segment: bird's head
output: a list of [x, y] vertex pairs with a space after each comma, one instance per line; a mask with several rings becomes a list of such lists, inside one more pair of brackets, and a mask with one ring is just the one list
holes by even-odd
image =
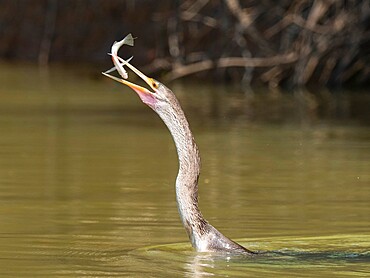
[[174, 95], [171, 90], [161, 83], [152, 78], [148, 77], [140, 71], [133, 66], [127, 62], [125, 65], [127, 66], [135, 73], [144, 81], [148, 84], [151, 90], [123, 79], [118, 78], [113, 76], [106, 73], [102, 73], [106, 76], [116, 81], [128, 86], [136, 92], [142, 101], [154, 110], [158, 112], [157, 110], [163, 108], [173, 102], [178, 103]]

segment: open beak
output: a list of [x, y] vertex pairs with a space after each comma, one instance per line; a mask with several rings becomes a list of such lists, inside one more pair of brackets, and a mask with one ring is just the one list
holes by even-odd
[[[154, 93], [143, 87], [123, 79], [119, 78], [118, 78], [107, 73], [103, 72], [102, 74], [116, 81], [126, 85], [133, 89], [140, 97], [141, 98], [148, 94], [152, 95]], [[155, 93], [156, 89], [153, 84], [155, 84], [154, 83], [153, 79], [148, 77], [141, 72], [133, 66], [128, 62], [123, 60], [125, 62], [125, 66], [127, 66], [143, 80], [147, 83]], [[113, 58], [115, 58], [122, 59], [117, 56]]]

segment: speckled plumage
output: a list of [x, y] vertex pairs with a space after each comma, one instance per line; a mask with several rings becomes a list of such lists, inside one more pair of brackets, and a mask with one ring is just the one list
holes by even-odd
[[226, 237], [205, 220], [198, 207], [198, 180], [200, 172], [200, 158], [199, 151], [194, 139], [185, 115], [174, 93], [162, 84], [158, 82], [159, 86], [155, 95], [161, 94], [157, 101], [149, 105], [162, 119], [170, 131], [174, 140], [178, 154], [179, 164], [179, 170], [176, 181], [176, 196], [180, 217], [193, 246], [197, 251], [204, 252], [223, 252], [232, 253], [255, 254]]
[[179, 164], [179, 171], [176, 180], [176, 196], [180, 217], [193, 246], [197, 251], [204, 252], [219, 252], [244, 254], [251, 255], [256, 253], [250, 251], [226, 237], [205, 220], [200, 211], [198, 205], [198, 180], [200, 172], [200, 158], [199, 151], [194, 139], [187, 120], [181, 107], [177, 99], [171, 90], [159, 82], [146, 76], [128, 62], [117, 56], [117, 51], [124, 41], [119, 42], [116, 49], [112, 49], [112, 59], [116, 68], [127, 66], [148, 84], [153, 91], [147, 89], [131, 82], [111, 76], [106, 72], [103, 74], [115, 80], [132, 88], [139, 96], [143, 102], [154, 110], [162, 119], [168, 128], [174, 140], [178, 154]]

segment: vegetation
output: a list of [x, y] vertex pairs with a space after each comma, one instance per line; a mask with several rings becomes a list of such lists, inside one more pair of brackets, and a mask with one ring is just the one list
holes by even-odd
[[134, 1], [72, 0], [30, 0], [24, 1], [0, 0], [0, 57], [4, 59], [19, 60], [30, 60], [46, 66], [49, 62], [84, 62], [101, 63], [108, 62], [106, 55], [113, 41], [118, 40], [130, 32], [139, 38], [134, 49], [127, 50], [127, 56], [135, 55], [135, 65], [144, 66], [143, 71], [153, 75], [164, 74], [167, 79], [175, 79], [190, 75], [205, 76], [218, 80], [242, 80], [244, 84], [265, 84], [271, 87], [282, 86], [298, 86], [310, 84], [326, 86], [339, 86], [349, 84], [368, 85], [370, 77], [370, 31], [370, 5], [368, 0], [284, 0], [280, 1], [264, 0], [259, 1], [217, 0], [187, 0], [183, 1], [161, 0]]

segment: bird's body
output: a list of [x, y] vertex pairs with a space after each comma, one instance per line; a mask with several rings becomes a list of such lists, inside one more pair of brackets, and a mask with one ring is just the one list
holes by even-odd
[[[251, 255], [255, 253], [247, 249], [226, 237], [205, 220], [198, 207], [198, 180], [200, 172], [200, 159], [199, 152], [185, 115], [177, 99], [171, 90], [161, 83], [152, 79], [147, 77], [127, 62], [126, 65], [137, 74], [151, 87], [152, 91], [125, 80], [116, 78], [105, 73], [105, 75], [130, 87], [138, 94], [142, 101], [154, 110], [162, 119], [168, 128], [174, 140], [176, 146], [179, 162], [179, 171], [176, 180], [176, 198], [180, 217], [191, 242], [193, 247], [200, 252], [218, 252], [244, 254]], [[119, 65], [120, 57], [112, 55], [115, 66]]]

